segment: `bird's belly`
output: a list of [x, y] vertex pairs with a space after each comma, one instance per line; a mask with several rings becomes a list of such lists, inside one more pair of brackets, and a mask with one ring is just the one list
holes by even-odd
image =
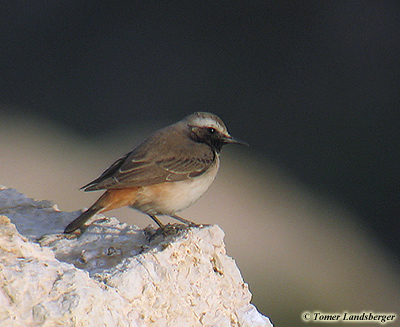
[[217, 159], [216, 163], [205, 173], [197, 177], [175, 182], [167, 182], [159, 184], [146, 186], [142, 188], [137, 196], [135, 204], [132, 207], [148, 214], [155, 215], [160, 214], [171, 215], [188, 207], [198, 200], [208, 189], [211, 185], [215, 178], [219, 167], [219, 160]]

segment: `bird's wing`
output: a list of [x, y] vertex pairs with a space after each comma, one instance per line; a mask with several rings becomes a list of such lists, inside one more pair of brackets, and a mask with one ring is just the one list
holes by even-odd
[[155, 184], [166, 182], [179, 181], [201, 175], [216, 161], [216, 154], [207, 146], [201, 151], [201, 155], [191, 147], [187, 147], [177, 153], [174, 151], [169, 151], [168, 147], [164, 147], [162, 152], [153, 148], [151, 152], [157, 155], [150, 156], [139, 147], [116, 161], [105, 171], [101, 175], [101, 176], [82, 188], [86, 191], [90, 191], [104, 189], [130, 188]]
[[98, 186], [106, 180], [112, 179], [113, 175], [116, 174], [122, 165], [132, 152], [130, 152], [125, 155], [117, 160], [111, 165], [96, 179], [87, 184], [80, 188], [86, 191], [99, 190], [104, 188]]

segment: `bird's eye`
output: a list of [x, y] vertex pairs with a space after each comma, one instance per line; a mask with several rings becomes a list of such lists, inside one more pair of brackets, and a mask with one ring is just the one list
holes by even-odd
[[210, 127], [208, 128], [207, 129], [209, 134], [214, 134], [215, 133], [215, 129], [211, 127]]

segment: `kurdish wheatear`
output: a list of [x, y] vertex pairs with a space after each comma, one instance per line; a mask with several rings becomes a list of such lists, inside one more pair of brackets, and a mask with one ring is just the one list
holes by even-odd
[[88, 209], [66, 227], [64, 233], [71, 233], [78, 229], [90, 218], [95, 214], [126, 206], [136, 209], [150, 216], [162, 228], [162, 222], [155, 216], [160, 215], [167, 215], [189, 225], [193, 223], [174, 214], [184, 209], [196, 202], [207, 190], [215, 178], [219, 168], [219, 154], [224, 144], [238, 144], [247, 145], [247, 143], [235, 139], [231, 136], [222, 120], [214, 114], [203, 112], [197, 112], [176, 123], [156, 132], [132, 151], [116, 161], [96, 179], [81, 188], [85, 191], [106, 190], [104, 194]]

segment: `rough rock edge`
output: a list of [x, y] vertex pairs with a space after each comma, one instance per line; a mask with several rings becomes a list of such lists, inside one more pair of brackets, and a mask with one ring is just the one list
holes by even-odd
[[95, 216], [95, 221], [79, 238], [75, 235], [66, 237], [60, 233], [66, 225], [76, 217], [78, 213], [67, 213], [59, 211], [56, 205], [48, 201], [35, 201], [14, 190], [2, 187], [0, 191], [0, 279], [0, 320], [3, 326], [272, 326], [268, 318], [260, 314], [250, 302], [251, 294], [234, 261], [226, 255], [223, 241], [224, 233], [217, 225], [199, 228], [170, 227], [162, 232], [149, 228], [144, 230], [121, 223], [115, 218], [106, 219], [102, 216]]

